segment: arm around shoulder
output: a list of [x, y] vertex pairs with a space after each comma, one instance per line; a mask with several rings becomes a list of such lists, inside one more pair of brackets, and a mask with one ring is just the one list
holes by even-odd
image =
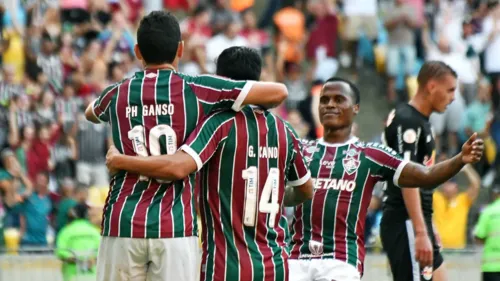
[[271, 108], [276, 106], [282, 103], [288, 96], [288, 91], [285, 85], [281, 83], [269, 82], [253, 82], [247, 94], [242, 103], [242, 105], [247, 105], [251, 104], [260, 105], [267, 108]]

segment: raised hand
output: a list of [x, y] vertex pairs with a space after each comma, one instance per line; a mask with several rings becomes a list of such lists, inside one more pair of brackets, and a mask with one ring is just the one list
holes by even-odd
[[484, 150], [484, 143], [482, 139], [478, 138], [478, 134], [474, 133], [464, 144], [462, 147], [462, 161], [467, 164], [471, 164], [479, 162], [483, 154]]

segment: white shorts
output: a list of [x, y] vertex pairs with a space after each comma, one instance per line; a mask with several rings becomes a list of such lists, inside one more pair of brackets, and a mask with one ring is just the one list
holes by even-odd
[[321, 281], [325, 280], [346, 281], [360, 281], [361, 279], [358, 270], [353, 266], [347, 263], [333, 259], [318, 259], [306, 260], [288, 259], [289, 267], [289, 281]]
[[97, 281], [190, 281], [199, 281], [200, 263], [200, 249], [197, 237], [167, 238], [169, 239], [145, 239], [110, 237], [102, 237], [97, 262]]

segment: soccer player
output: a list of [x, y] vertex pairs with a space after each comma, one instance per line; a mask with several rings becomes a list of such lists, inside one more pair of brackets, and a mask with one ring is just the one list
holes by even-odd
[[308, 161], [315, 192], [312, 200], [306, 202], [296, 208], [292, 227], [291, 253], [289, 263], [291, 281], [324, 280], [349, 281], [359, 281], [363, 273], [363, 264], [365, 255], [364, 240], [365, 219], [374, 186], [377, 182], [388, 180], [401, 187], [427, 186], [431, 187], [443, 182], [460, 171], [465, 164], [480, 161], [484, 144], [474, 134], [462, 148], [462, 152], [451, 159], [432, 167], [428, 167], [402, 159], [395, 151], [381, 144], [361, 142], [351, 134], [354, 118], [359, 112], [360, 95], [357, 87], [348, 81], [338, 78], [331, 78], [324, 85], [320, 93], [319, 106], [319, 119], [324, 128], [324, 138], [306, 143], [303, 148], [304, 158]]
[[[287, 223], [282, 213], [282, 205], [294, 206], [312, 197], [312, 184], [309, 173], [301, 155], [299, 142], [285, 122], [271, 113], [259, 108], [248, 106], [238, 113], [228, 111], [212, 114], [200, 124], [177, 153], [172, 156], [137, 157], [122, 155], [112, 148], [108, 151], [107, 164], [111, 170], [121, 169], [149, 176], [174, 180], [186, 177], [188, 174], [200, 171], [201, 185], [200, 206], [202, 219], [203, 241], [203, 254], [201, 270], [201, 280], [228, 281], [259, 281], [270, 280], [283, 281], [288, 280], [287, 259], [285, 240], [287, 232]], [[240, 79], [256, 79], [260, 76], [261, 62], [259, 54], [254, 50], [242, 47], [233, 47], [225, 50], [217, 60], [217, 74]], [[285, 184], [289, 186], [285, 191]]]
[[[174, 154], [204, 116], [217, 110], [226, 109], [240, 110], [243, 104], [259, 104], [267, 107], [278, 104], [286, 98], [287, 92], [283, 84], [248, 81], [236, 81], [210, 76], [191, 77], [175, 71], [184, 48], [181, 38], [179, 25], [175, 17], [167, 12], [155, 11], [143, 18], [137, 32], [136, 56], [143, 62], [144, 70], [138, 72], [132, 77], [107, 88], [86, 112], [87, 119], [94, 122], [110, 122], [114, 144], [122, 154], [144, 156], [166, 154]], [[97, 275], [99, 281], [120, 280], [193, 280], [197, 279], [198, 252], [196, 215], [193, 198], [194, 176], [171, 183], [121, 171], [113, 177], [109, 194], [104, 210], [102, 228], [102, 238]]]
[[[432, 207], [433, 189], [402, 189], [388, 181], [383, 209], [380, 231], [383, 246], [388, 256], [394, 281], [413, 281], [424, 280], [445, 281], [445, 275], [442, 256], [440, 252], [440, 247], [434, 234], [434, 228], [432, 222]], [[429, 61], [423, 65], [417, 77], [418, 85], [417, 93], [408, 104], [402, 104], [390, 113], [387, 119], [387, 125], [384, 132], [384, 142], [406, 159], [422, 164], [429, 167], [434, 165], [436, 155], [434, 138], [429, 119], [432, 112], [444, 112], [449, 104], [453, 101], [457, 83], [457, 75], [454, 70], [444, 63], [439, 61]]]

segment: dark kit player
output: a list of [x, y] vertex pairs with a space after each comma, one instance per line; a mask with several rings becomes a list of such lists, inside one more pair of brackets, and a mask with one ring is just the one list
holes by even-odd
[[479, 161], [483, 150], [482, 140], [476, 140], [474, 134], [463, 147], [461, 153], [451, 159], [430, 168], [404, 159], [393, 150], [379, 143], [365, 143], [352, 136], [352, 127], [355, 116], [359, 113], [360, 94], [357, 88], [351, 82], [338, 78], [330, 78], [321, 89], [318, 111], [320, 121], [324, 128], [324, 138], [305, 143], [303, 148], [304, 158], [308, 161], [315, 192], [312, 199], [296, 207], [294, 220], [292, 224], [292, 236], [290, 260], [290, 281], [318, 281], [322, 280], [359, 281], [363, 273], [363, 266], [365, 254], [364, 241], [365, 218], [375, 183], [388, 180], [397, 186], [415, 187], [421, 185], [430, 188], [434, 185], [445, 181], [460, 171], [464, 164]]
[[[110, 170], [120, 169], [153, 177], [176, 180], [198, 171], [201, 179], [200, 204], [200, 212], [202, 217], [203, 249], [201, 272], [201, 280], [220, 281], [288, 281], [288, 266], [286, 248], [286, 240], [288, 226], [282, 212], [283, 205], [294, 206], [312, 197], [312, 182], [300, 150], [300, 144], [291, 128], [282, 120], [271, 113], [256, 107], [246, 106], [238, 113], [230, 111], [214, 113], [201, 122], [177, 153], [170, 155], [143, 157], [121, 155], [112, 147], [108, 153], [107, 163]], [[261, 71], [261, 58], [255, 50], [243, 47], [233, 47], [223, 51], [217, 61], [217, 74], [237, 79], [259, 79]]]
[[[394, 280], [403, 281], [432, 280], [434, 275], [434, 281], [445, 281], [445, 275], [440, 247], [435, 236], [432, 221], [432, 203], [433, 189], [401, 189], [388, 181], [381, 225], [381, 237], [383, 245], [389, 259]], [[429, 166], [434, 165], [436, 154], [434, 138], [429, 121], [429, 116], [434, 112], [444, 112], [448, 106], [454, 99], [457, 82], [457, 75], [454, 70], [444, 63], [439, 61], [429, 61], [423, 65], [418, 75], [418, 88], [417, 93], [409, 103], [398, 106], [388, 117], [384, 135], [384, 140], [388, 146], [395, 150], [406, 159]]]
[[[144, 69], [133, 76], [107, 88], [86, 111], [86, 118], [93, 122], [110, 122], [114, 146], [123, 154], [146, 156], [153, 155], [174, 154], [205, 116], [215, 111], [232, 109], [238, 111], [244, 104], [257, 104], [269, 107], [281, 103], [288, 94], [283, 84], [248, 81], [238, 81], [207, 75], [192, 77], [175, 71], [184, 48], [177, 19], [169, 13], [157, 10], [143, 18], [137, 32], [137, 44], [134, 49], [138, 59], [142, 61]], [[103, 214], [102, 229], [103, 238], [100, 247], [97, 273], [99, 281], [122, 280], [167, 280], [194, 281], [198, 279], [197, 275], [199, 263], [196, 216], [193, 192], [195, 175], [173, 182], [166, 182], [122, 171], [114, 175]]]

